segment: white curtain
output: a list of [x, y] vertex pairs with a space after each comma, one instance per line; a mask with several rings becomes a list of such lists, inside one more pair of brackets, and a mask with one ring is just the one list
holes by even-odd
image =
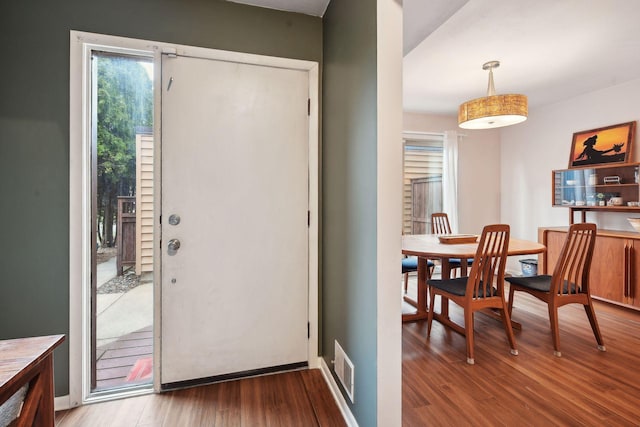
[[457, 183], [458, 169], [458, 135], [456, 131], [447, 131], [444, 133], [443, 146], [443, 173], [442, 188], [443, 196], [443, 211], [448, 214], [449, 221], [452, 229], [452, 233], [458, 233], [458, 187]]

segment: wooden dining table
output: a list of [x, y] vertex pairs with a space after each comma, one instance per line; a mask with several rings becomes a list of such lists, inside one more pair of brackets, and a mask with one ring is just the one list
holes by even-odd
[[[467, 259], [472, 259], [476, 253], [478, 243], [442, 243], [438, 235], [427, 234], [425, 235], [402, 235], [402, 253], [405, 255], [418, 257], [417, 298], [413, 299], [405, 295], [404, 300], [416, 308], [415, 312], [402, 314], [402, 322], [408, 322], [426, 319], [428, 315], [427, 298], [427, 282], [428, 278], [427, 259], [436, 259], [440, 261], [442, 278], [451, 278], [451, 268], [449, 262], [449, 258], [459, 258], [462, 263], [462, 274], [466, 275]], [[540, 254], [546, 252], [546, 247], [542, 244], [532, 241], [510, 238], [508, 248], [508, 255], [511, 256]], [[441, 313], [434, 317], [448, 316], [448, 304], [442, 303]]]

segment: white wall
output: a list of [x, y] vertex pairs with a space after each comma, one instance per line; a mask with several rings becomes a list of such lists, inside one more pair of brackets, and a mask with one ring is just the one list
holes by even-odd
[[[640, 113], [640, 79], [587, 94], [551, 105], [531, 110], [527, 122], [501, 129], [501, 221], [511, 224], [512, 236], [537, 241], [537, 229], [541, 226], [561, 226], [569, 224], [568, 208], [551, 208], [551, 170], [567, 168], [573, 133], [615, 124], [638, 120]], [[630, 215], [622, 213], [587, 213], [587, 221], [597, 222], [599, 228], [634, 231], [625, 219]], [[636, 145], [632, 154], [635, 162], [639, 154]], [[513, 266], [513, 260], [508, 268]]]
[[400, 113], [402, 106], [402, 5], [394, 0], [377, 0], [377, 205], [376, 209], [377, 219], [377, 359], [377, 426], [400, 426], [402, 422], [402, 334], [398, 324], [402, 311], [402, 306], [398, 296], [397, 280], [398, 276], [398, 263], [401, 250], [401, 239], [398, 233], [402, 226], [402, 212], [400, 208], [402, 204], [402, 148], [392, 142], [402, 137], [402, 117]]
[[[458, 129], [457, 117], [405, 112], [403, 129], [407, 131], [440, 132], [456, 129], [467, 136], [461, 138], [459, 146], [459, 210], [460, 232], [479, 232], [484, 224], [500, 222], [510, 224], [512, 237], [536, 241], [538, 226], [562, 226], [570, 224], [568, 208], [551, 208], [551, 170], [567, 168], [573, 133], [615, 124], [638, 120], [640, 116], [640, 79], [629, 82], [546, 106], [530, 110], [528, 120], [521, 124], [495, 130], [475, 131]], [[625, 218], [629, 216], [640, 217], [640, 214], [633, 215], [621, 213], [592, 213], [587, 214], [587, 221], [597, 222], [599, 228], [634, 231]], [[520, 270], [518, 260], [511, 257], [507, 269], [513, 271]], [[640, 151], [635, 143], [632, 154], [635, 163], [640, 159]]]
[[464, 136], [459, 139], [459, 162], [458, 166], [459, 174], [458, 191], [459, 203], [459, 233], [480, 233], [484, 225], [500, 222], [500, 184], [501, 168], [500, 134], [498, 130], [473, 131], [458, 128], [457, 116], [438, 115], [404, 112], [403, 131], [428, 132], [443, 132], [449, 130], [456, 130]]
[[[551, 170], [568, 168], [569, 156], [573, 133], [586, 130], [626, 122], [638, 120], [640, 113], [640, 79], [627, 83], [574, 98], [542, 108], [530, 112], [528, 120], [522, 124], [502, 129], [501, 159], [502, 181], [501, 216], [502, 220], [511, 224], [513, 233], [522, 238], [537, 239], [537, 227], [568, 225], [569, 221], [568, 208], [551, 208]], [[626, 220], [627, 214], [607, 213], [588, 213], [587, 220], [594, 221], [602, 228], [634, 231]], [[638, 150], [634, 145], [632, 154], [635, 162], [638, 158]]]

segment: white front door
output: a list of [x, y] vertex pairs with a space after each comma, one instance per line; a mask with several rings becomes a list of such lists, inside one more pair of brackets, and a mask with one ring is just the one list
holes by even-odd
[[168, 57], [162, 56], [162, 205], [161, 229], [162, 271], [161, 336], [161, 384], [167, 384], [302, 363], [308, 361], [308, 275], [309, 143], [307, 102], [309, 95], [309, 77], [306, 71], [180, 56]]

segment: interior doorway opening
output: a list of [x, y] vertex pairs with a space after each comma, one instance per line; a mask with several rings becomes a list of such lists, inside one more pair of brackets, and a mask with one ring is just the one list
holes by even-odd
[[151, 387], [153, 380], [153, 260], [153, 117], [154, 105], [153, 82], [153, 58], [100, 49], [91, 51], [91, 226], [91, 231], [90, 338], [90, 394], [108, 393], [142, 387]]

